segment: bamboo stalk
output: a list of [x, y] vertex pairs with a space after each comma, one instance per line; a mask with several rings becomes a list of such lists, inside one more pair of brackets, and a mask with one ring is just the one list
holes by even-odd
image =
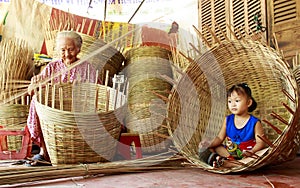
[[96, 70], [96, 76], [95, 74], [96, 79], [95, 80], [95, 84], [99, 83], [98, 82], [99, 76], [99, 72], [100, 71]]
[[282, 92], [294, 103], [296, 103], [295, 99], [284, 89], [282, 89]]
[[83, 33], [84, 27], [85, 27], [86, 19], [83, 19], [82, 24], [81, 31], [79, 32]]
[[266, 120], [261, 120], [264, 122], [268, 125], [274, 130], [275, 130], [276, 133], [280, 135], [281, 133], [282, 135], [282, 131], [268, 121]]
[[282, 103], [285, 108], [292, 114], [296, 113], [287, 105], [288, 104], [283, 103]]
[[288, 122], [285, 120], [279, 115], [273, 111], [272, 112], [270, 115], [277, 119], [283, 123], [287, 125], [288, 125]]
[[63, 91], [62, 87], [59, 87], [59, 98], [60, 110], [61, 110], [65, 109], [63, 107], [64, 100], [63, 102], [64, 99], [63, 98]]
[[110, 94], [110, 90], [106, 87], [107, 88], [106, 95], [106, 102], [105, 104], [106, 112], [110, 111], [109, 110], [109, 106]]
[[235, 34], [232, 30], [230, 25], [226, 23], [227, 27], [228, 28], [230, 33], [231, 33], [235, 40], [237, 40], [237, 38]]
[[209, 48], [211, 48], [211, 46], [207, 40], [199, 30], [193, 25], [193, 27], [197, 33], [199, 37], [200, 36], [202, 40], [203, 42], [204, 40], [205, 45]]
[[91, 30], [91, 28], [93, 24], [93, 20], [91, 20], [89, 24], [88, 30], [87, 31], [87, 35], [89, 35]]
[[266, 135], [259, 136], [261, 135], [257, 135], [260, 139], [268, 145], [270, 146], [268, 147], [274, 148], [274, 147], [273, 143], [268, 140], [265, 136]]
[[[105, 82], [105, 86], [109, 85], [108, 84], [109, 76], [109, 70], [106, 71]], [[115, 78], [115, 77], [114, 76], [114, 78]]]
[[88, 69], [87, 76], [87, 80], [89, 83], [90, 77], [90, 65], [88, 63], [87, 68]]
[[40, 82], [39, 85], [39, 102], [42, 103], [42, 86]]
[[168, 98], [154, 91], [149, 91], [160, 98], [165, 102], [168, 102], [170, 100]]
[[46, 84], [45, 89], [45, 106], [48, 106], [49, 94], [49, 84], [50, 83]]
[[55, 85], [52, 85], [52, 108], [55, 108]]
[[99, 111], [98, 110], [98, 103], [99, 91], [99, 87], [96, 87], [95, 100], [95, 112]]
[[212, 28], [208, 28], [210, 27], [206, 24], [204, 25], [214, 39], [219, 45], [221, 42], [216, 35], [211, 29]]

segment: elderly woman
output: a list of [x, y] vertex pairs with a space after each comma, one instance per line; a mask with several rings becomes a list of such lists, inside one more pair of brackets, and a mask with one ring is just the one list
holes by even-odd
[[[101, 82], [95, 79], [97, 78], [95, 69], [89, 62], [84, 62], [67, 71], [66, 71], [70, 65], [79, 60], [77, 56], [81, 49], [82, 44], [82, 40], [81, 36], [77, 33], [73, 31], [62, 31], [57, 34], [56, 43], [57, 47], [60, 57], [58, 60], [51, 62], [43, 69], [39, 75], [35, 76], [31, 79], [31, 83], [28, 88], [29, 94], [33, 95], [33, 90], [37, 85], [38, 82], [51, 78], [51, 75], [61, 72], [62, 74], [54, 78], [53, 81], [54, 83], [63, 82], [72, 82], [78, 80], [85, 82], [99, 83]], [[39, 119], [36, 112], [35, 105], [35, 100], [32, 100], [30, 105], [29, 114], [27, 121], [27, 125], [31, 136], [32, 142], [40, 146], [40, 150], [39, 154], [36, 154], [32, 159], [33, 162], [27, 164], [32, 166], [45, 163], [38, 163], [46, 160], [50, 160], [46, 151], [45, 145], [40, 126]]]

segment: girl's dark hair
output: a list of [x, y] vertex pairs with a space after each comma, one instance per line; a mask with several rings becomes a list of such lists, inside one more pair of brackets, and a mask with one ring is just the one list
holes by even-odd
[[227, 93], [227, 97], [230, 97], [232, 93], [232, 92], [236, 91], [238, 94], [243, 93], [241, 94], [246, 94], [251, 100], [252, 98], [252, 103], [250, 107], [248, 108], [248, 112], [252, 112], [256, 109], [257, 105], [257, 103], [252, 96], [252, 93], [250, 87], [249, 88], [248, 84], [244, 83], [240, 83], [240, 84], [233, 85], [228, 91]]

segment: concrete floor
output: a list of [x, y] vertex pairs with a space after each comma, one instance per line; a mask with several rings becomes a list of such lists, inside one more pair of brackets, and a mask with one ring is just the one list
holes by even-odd
[[60, 179], [49, 181], [43, 181], [32, 183], [26, 183], [18, 186], [27, 187], [44, 187], [67, 188], [71, 187], [104, 188], [176, 188], [213, 187], [211, 188], [220, 187], [237, 187], [248, 188], [252, 187], [271, 188], [273, 187], [278, 188], [295, 188], [300, 187], [300, 157], [299, 155], [292, 161], [286, 162], [280, 165], [265, 167], [252, 172], [244, 172], [239, 174], [229, 175], [216, 174], [198, 169], [161, 170], [138, 173], [131, 173], [105, 176], [103, 175], [99, 175], [95, 177], [85, 178], [81, 177], [77, 177], [65, 179]]

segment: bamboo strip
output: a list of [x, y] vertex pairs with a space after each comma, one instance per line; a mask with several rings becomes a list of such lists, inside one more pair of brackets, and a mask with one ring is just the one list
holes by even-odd
[[287, 125], [290, 124], [279, 115], [273, 111], [272, 112], [270, 115], [277, 119], [283, 123]]
[[265, 120], [262, 121], [264, 122], [271, 127], [272, 127], [272, 129], [276, 131], [277, 134], [282, 134], [282, 131], [275, 126], [270, 123], [269, 121]]

